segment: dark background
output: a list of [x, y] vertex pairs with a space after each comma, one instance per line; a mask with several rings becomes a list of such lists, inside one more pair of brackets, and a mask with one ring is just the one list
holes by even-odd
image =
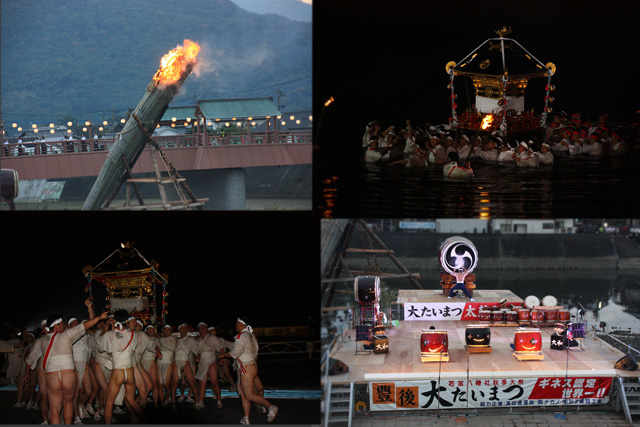
[[[135, 241], [138, 249], [146, 259], [159, 261], [159, 272], [169, 274], [167, 323], [176, 326], [184, 321], [194, 325], [201, 321], [211, 324], [233, 324], [240, 313], [246, 313], [253, 318], [253, 326], [314, 325], [319, 323], [319, 294], [317, 290], [319, 266], [319, 219], [315, 214], [304, 212], [218, 212], [214, 215], [203, 212], [110, 212], [78, 213], [61, 212], [3, 212], [2, 217], [2, 246], [0, 250], [1, 291], [0, 300], [0, 320], [30, 327], [55, 311], [65, 316], [87, 317], [84, 304], [86, 280], [81, 271], [85, 265], [95, 266], [127, 241]], [[100, 313], [105, 307], [105, 287], [93, 279], [96, 312]]]
[[[638, 37], [636, 30], [640, 8], [638, 2], [614, 1], [462, 1], [444, 2], [369, 0], [325, 0], [314, 3], [314, 113], [319, 159], [341, 155], [357, 154], [366, 124], [375, 118], [385, 128], [393, 123], [397, 128], [405, 126], [405, 120], [410, 118], [414, 125], [445, 123], [452, 113], [445, 64], [450, 61], [458, 62], [487, 39], [498, 37], [493, 31], [509, 25], [514, 31], [505, 37], [514, 39], [543, 63], [552, 62], [558, 67], [550, 82], [557, 88], [552, 94], [556, 101], [551, 105], [554, 111], [578, 112], [594, 121], [601, 112], [607, 112], [612, 122], [637, 121], [639, 83], [634, 74]], [[542, 98], [534, 107], [539, 115], [545, 100], [539, 88], [547, 83], [544, 77], [536, 89]], [[456, 79], [455, 85], [460, 105], [466, 102], [462, 86]], [[335, 102], [324, 110], [323, 103], [333, 95]]]

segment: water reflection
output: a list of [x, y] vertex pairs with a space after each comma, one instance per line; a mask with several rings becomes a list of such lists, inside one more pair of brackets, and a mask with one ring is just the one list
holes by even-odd
[[476, 176], [471, 180], [459, 180], [442, 177], [442, 167], [435, 166], [425, 170], [406, 169], [402, 166], [386, 166], [366, 164], [359, 160], [342, 160], [329, 163], [316, 162], [313, 167], [320, 180], [317, 189], [323, 202], [317, 203], [324, 217], [471, 217], [479, 218], [502, 217], [518, 218], [527, 217], [600, 217], [615, 212], [618, 217], [635, 217], [640, 207], [640, 199], [628, 195], [640, 193], [640, 181], [633, 174], [640, 166], [640, 157], [616, 158], [596, 158], [584, 157], [574, 158], [558, 155], [554, 165], [542, 165], [539, 169], [520, 168], [513, 164], [499, 164], [476, 159], [471, 160]]

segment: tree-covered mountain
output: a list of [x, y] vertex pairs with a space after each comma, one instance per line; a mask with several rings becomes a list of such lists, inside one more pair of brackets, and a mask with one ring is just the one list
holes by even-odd
[[262, 14], [270, 13], [285, 16], [293, 20], [308, 22], [310, 22], [312, 18], [312, 5], [301, 0], [231, 0], [236, 4], [246, 10], [257, 13]]
[[189, 77], [172, 105], [184, 105], [194, 102], [194, 92], [200, 99], [265, 96], [276, 96], [278, 89], [286, 94], [281, 100], [287, 110], [311, 108], [311, 23], [293, 21], [273, 14], [259, 15], [241, 9], [229, 0], [183, 0], [179, 2], [163, 0], [76, 0], [54, 1], [21, 0], [1, 2], [1, 53], [0, 74], [2, 116], [6, 120], [40, 120], [72, 114], [80, 118], [99, 117], [102, 111], [122, 111], [136, 106], [159, 65], [160, 58], [187, 38], [202, 44], [203, 73]]

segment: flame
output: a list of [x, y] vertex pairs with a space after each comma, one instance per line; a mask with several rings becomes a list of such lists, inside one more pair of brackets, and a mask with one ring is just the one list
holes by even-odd
[[482, 130], [485, 130], [490, 127], [493, 121], [493, 117], [492, 115], [488, 115], [483, 118], [481, 126]]
[[161, 58], [161, 65], [153, 79], [157, 84], [170, 85], [174, 84], [180, 80], [182, 75], [189, 65], [195, 65], [197, 56], [201, 48], [199, 44], [185, 38], [183, 46], [179, 45]]

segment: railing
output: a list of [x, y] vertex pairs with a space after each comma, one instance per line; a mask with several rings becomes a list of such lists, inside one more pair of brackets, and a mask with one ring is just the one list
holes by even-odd
[[290, 354], [307, 354], [309, 358], [312, 358], [313, 353], [320, 353], [321, 349], [320, 341], [299, 341], [265, 342], [259, 344], [259, 355]]
[[624, 342], [612, 335], [606, 332], [602, 332], [604, 333], [597, 333], [597, 336], [602, 339], [604, 337], [608, 337], [622, 346], [622, 348], [626, 347], [627, 351], [627, 353], [631, 353], [631, 351], [633, 351], [639, 354], [640, 354], [640, 350], [637, 349], [633, 347], [629, 344]]
[[[250, 145], [267, 144], [300, 143], [312, 143], [312, 130], [297, 131], [250, 132], [243, 134], [226, 134], [218, 133], [205, 135], [201, 134], [152, 137], [161, 148], [182, 148], [210, 146]], [[31, 155], [69, 154], [103, 151], [109, 151], [115, 140], [114, 138], [102, 138], [96, 140], [92, 139], [82, 140], [66, 140], [53, 142], [27, 141], [20, 144], [16, 142], [12, 143], [5, 142], [0, 153], [0, 157]]]

